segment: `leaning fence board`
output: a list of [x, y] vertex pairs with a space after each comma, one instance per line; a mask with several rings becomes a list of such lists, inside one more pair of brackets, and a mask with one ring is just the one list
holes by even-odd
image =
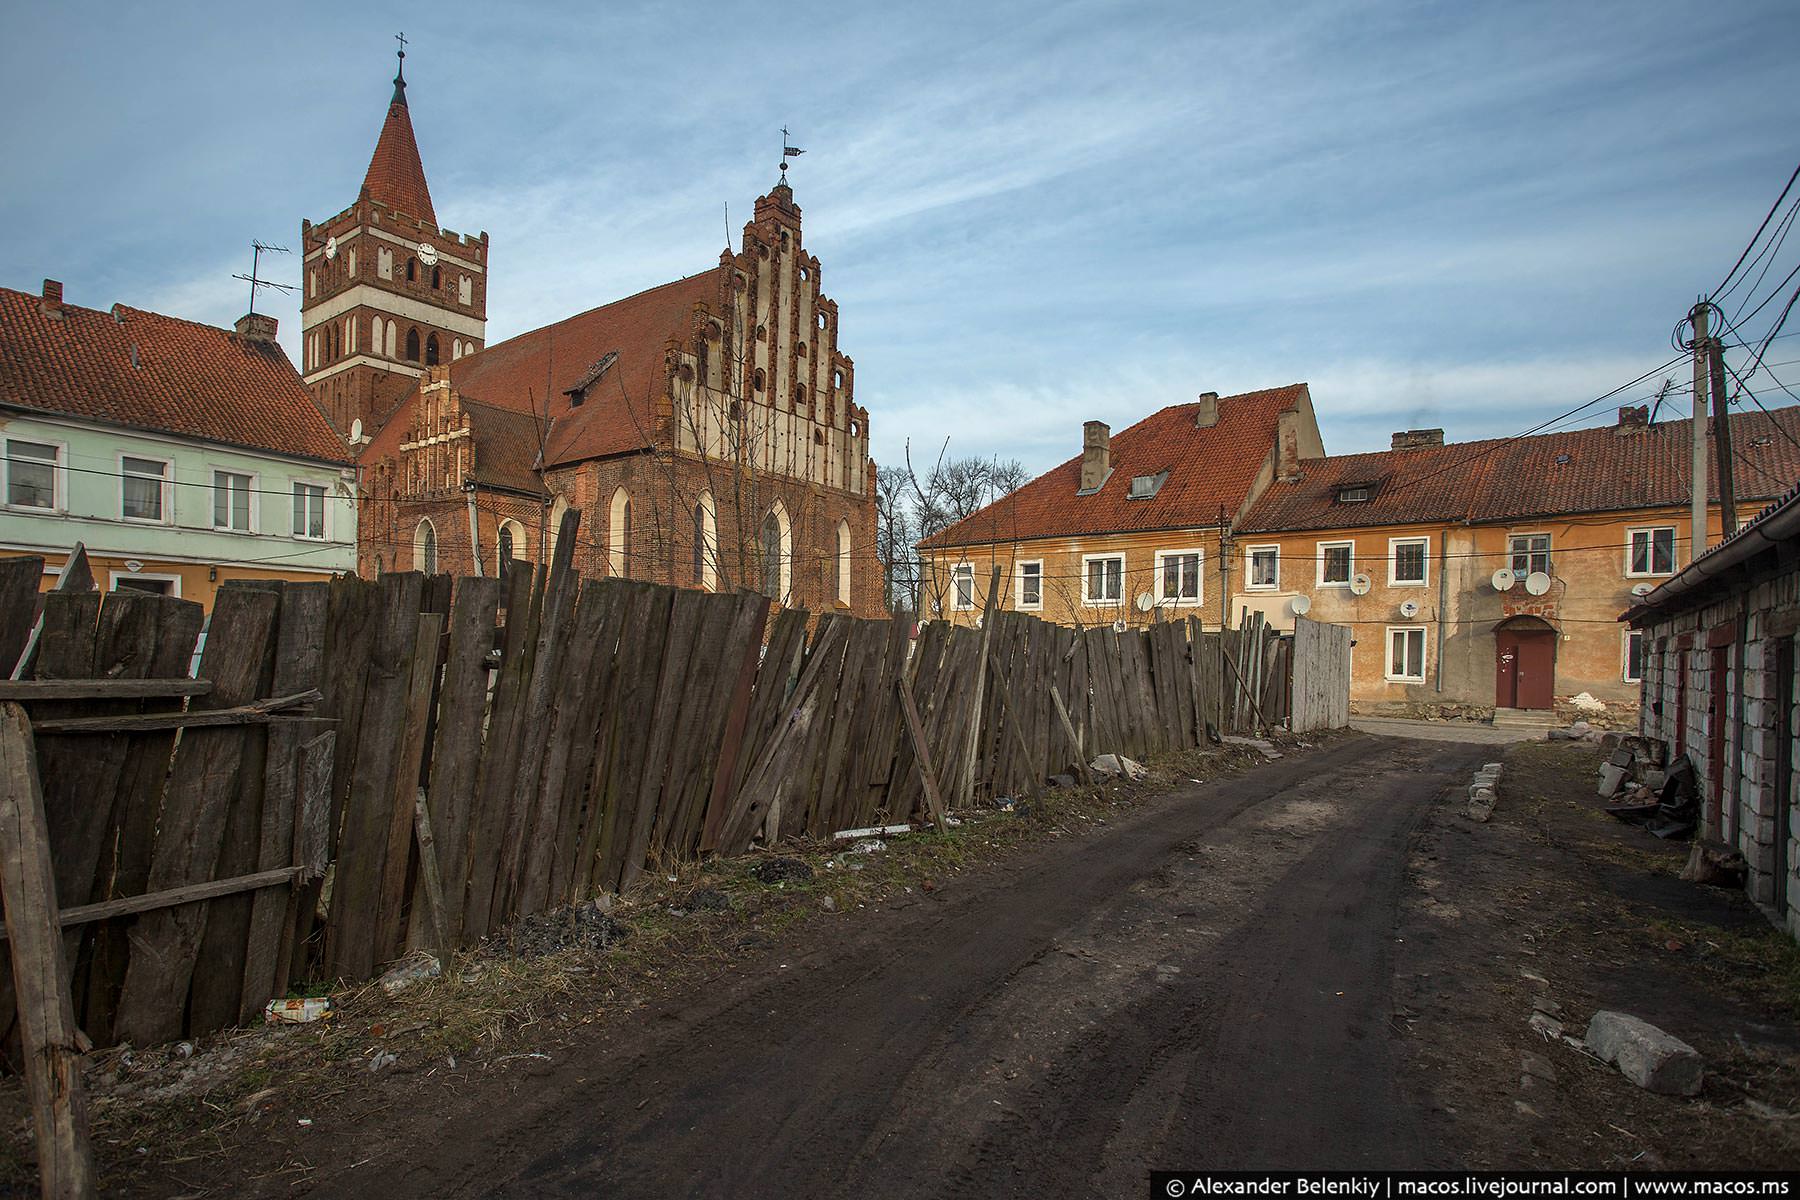
[[[744, 631], [735, 646], [736, 664], [718, 758], [708, 792], [698, 843], [698, 850], [709, 851], [715, 848], [732, 790], [738, 763], [743, 753], [753, 702], [753, 693], [763, 646], [763, 635], [767, 627], [769, 605], [761, 596], [747, 595], [743, 610]], [[733, 663], [729, 654], [722, 666], [729, 669]]]
[[508, 581], [507, 615], [500, 667], [478, 769], [470, 841], [462, 940], [469, 941], [484, 936], [497, 921], [494, 904], [498, 875], [497, 865], [502, 855], [517, 750], [514, 733], [529, 674], [536, 637], [536, 608], [533, 602], [535, 568], [517, 562]]
[[376, 952], [381, 961], [398, 957], [405, 951], [410, 872], [414, 855], [415, 798], [420, 787], [431, 716], [431, 704], [436, 680], [438, 640], [445, 619], [442, 612], [420, 612], [417, 616], [409, 674], [407, 678], [398, 743], [387, 810], [386, 852], [381, 874]]
[[468, 852], [467, 843], [487, 699], [488, 667], [502, 587], [500, 579], [465, 578], [458, 581], [451, 606], [449, 648], [440, 693], [427, 807], [436, 833], [445, 904], [446, 932], [453, 942], [460, 941]]
[[[159, 891], [205, 881], [213, 875], [246, 736], [239, 728], [193, 730], [182, 738], [175, 754], [147, 881], [149, 891]], [[119, 1002], [116, 1026], [119, 1038], [144, 1046], [178, 1035], [205, 922], [204, 906], [192, 904], [145, 914], [130, 935], [132, 949]], [[214, 691], [201, 702], [228, 706], [250, 701], [260, 680], [279, 598], [273, 593], [245, 588], [219, 592], [201, 665], [202, 674], [214, 681]]]
[[36, 1139], [41, 1193], [47, 1197], [89, 1197], [95, 1192], [87, 1097], [76, 1044], [77, 1030], [67, 985], [67, 972], [33, 741], [24, 710], [8, 702], [0, 710], [0, 892], [12, 930], [11, 960], [24, 1062]]

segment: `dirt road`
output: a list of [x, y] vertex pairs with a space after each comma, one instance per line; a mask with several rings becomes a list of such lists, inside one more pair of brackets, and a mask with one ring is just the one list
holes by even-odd
[[485, 1081], [438, 1111], [355, 1134], [310, 1181], [315, 1194], [384, 1196], [1137, 1195], [1150, 1166], [1393, 1166], [1453, 1161], [1432, 1150], [1420, 1105], [1401, 1090], [1392, 1039], [1394, 941], [1410, 833], [1428, 802], [1467, 777], [1483, 748], [1400, 742], [1353, 735], [1321, 751], [1291, 756], [1237, 780], [1188, 788], [1092, 837], [1062, 844], [856, 923], [852, 932], [685, 1005], [643, 1014], [535, 1074]]

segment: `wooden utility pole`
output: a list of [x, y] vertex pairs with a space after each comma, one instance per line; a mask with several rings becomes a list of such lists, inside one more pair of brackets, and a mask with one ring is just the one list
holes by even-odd
[[1722, 534], [1727, 538], [1737, 530], [1733, 460], [1722, 339], [1715, 336], [1709, 339], [1710, 378], [1711, 382], [1714, 442], [1719, 482]]
[[1707, 403], [1709, 374], [1708, 329], [1709, 303], [1702, 300], [1689, 312], [1693, 327], [1693, 391], [1691, 465], [1691, 498], [1689, 563], [1707, 549]]

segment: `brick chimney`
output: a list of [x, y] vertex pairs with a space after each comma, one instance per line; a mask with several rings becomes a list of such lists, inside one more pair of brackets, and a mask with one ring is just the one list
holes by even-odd
[[1403, 450], [1424, 447], [1440, 447], [1444, 445], [1444, 431], [1440, 428], [1399, 431], [1392, 434], [1391, 450]]
[[1277, 455], [1276, 478], [1283, 482], [1294, 482], [1300, 479], [1298, 432], [1299, 417], [1295, 412], [1290, 411], [1279, 414], [1276, 433], [1277, 441]]
[[278, 323], [276, 318], [263, 314], [250, 313], [238, 319], [234, 328], [238, 337], [251, 342], [276, 342]]
[[1110, 432], [1107, 424], [1096, 419], [1083, 423], [1083, 444], [1080, 483], [1080, 493], [1086, 494], [1098, 491], [1105, 482], [1111, 470], [1110, 457]]
[[1647, 429], [1649, 422], [1649, 410], [1647, 405], [1627, 406], [1618, 408], [1618, 419], [1615, 432], [1624, 435]]
[[1217, 423], [1219, 412], [1219, 395], [1215, 390], [1199, 394], [1195, 420], [1195, 428], [1210, 428]]
[[60, 318], [62, 314], [63, 294], [63, 284], [59, 281], [47, 278], [43, 281], [40, 311], [46, 316]]

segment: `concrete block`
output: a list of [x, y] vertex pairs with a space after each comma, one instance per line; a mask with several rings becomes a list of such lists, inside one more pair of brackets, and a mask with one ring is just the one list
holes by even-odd
[[1484, 802], [1491, 806], [1496, 801], [1496, 792], [1491, 785], [1477, 783], [1469, 785], [1468, 796], [1471, 802]]
[[1617, 792], [1626, 773], [1624, 769], [1609, 763], [1601, 766], [1597, 794], [1602, 797], [1610, 797]]
[[1613, 1011], [1600, 1011], [1591, 1019], [1584, 1039], [1589, 1049], [1603, 1061], [1615, 1065], [1626, 1078], [1641, 1088], [1666, 1095], [1694, 1096], [1700, 1092], [1704, 1077], [1704, 1062], [1698, 1052], [1681, 1040], [1636, 1017]]
[[1497, 777], [1503, 772], [1503, 764], [1497, 762], [1485, 764], [1481, 770], [1485, 773], [1491, 774]]

